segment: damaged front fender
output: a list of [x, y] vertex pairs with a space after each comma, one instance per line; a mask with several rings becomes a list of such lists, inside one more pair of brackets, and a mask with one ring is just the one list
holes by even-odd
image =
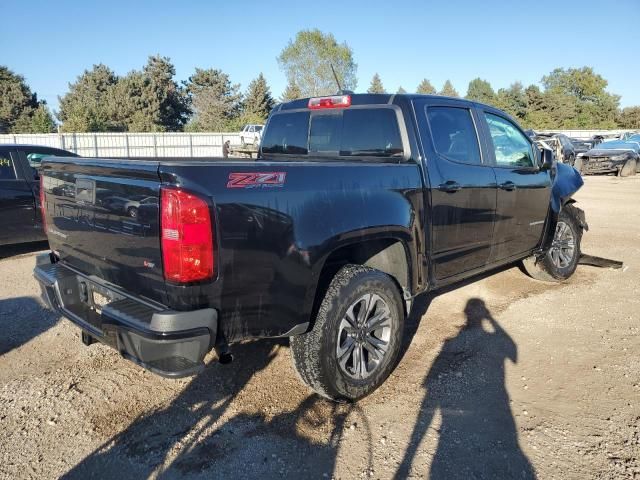
[[584, 184], [583, 180], [580, 174], [570, 165], [556, 162], [553, 167], [551, 172], [552, 176], [551, 205], [551, 209], [556, 215], [560, 213], [562, 207], [570, 201], [573, 194], [579, 190]]

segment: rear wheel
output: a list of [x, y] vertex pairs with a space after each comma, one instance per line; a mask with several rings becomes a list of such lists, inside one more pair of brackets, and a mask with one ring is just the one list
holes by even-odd
[[538, 280], [550, 282], [558, 282], [568, 279], [576, 270], [581, 253], [580, 249], [582, 229], [577, 219], [575, 207], [569, 205], [564, 207], [560, 214], [551, 246], [544, 256], [537, 257], [533, 256], [523, 260], [522, 265], [527, 274]]
[[635, 175], [636, 173], [636, 160], [634, 159], [630, 159], [625, 163], [623, 167], [619, 170], [618, 175], [618, 176], [622, 177], [626, 177]]
[[369, 394], [384, 382], [396, 365], [400, 349], [404, 322], [404, 311], [400, 294], [396, 285], [389, 276], [375, 269], [356, 265], [347, 265], [340, 270], [332, 280], [320, 307], [312, 331], [302, 335], [291, 337], [290, 342], [294, 367], [303, 381], [317, 393], [332, 400], [356, 400]]

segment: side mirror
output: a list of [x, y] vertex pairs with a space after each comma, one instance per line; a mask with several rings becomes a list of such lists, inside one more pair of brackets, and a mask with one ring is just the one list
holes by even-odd
[[541, 154], [540, 171], [546, 171], [552, 169], [554, 159], [554, 155], [552, 150], [545, 148], [541, 148]]

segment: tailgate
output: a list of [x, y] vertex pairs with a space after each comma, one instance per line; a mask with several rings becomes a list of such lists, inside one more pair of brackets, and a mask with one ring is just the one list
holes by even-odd
[[44, 209], [47, 234], [51, 249], [57, 253], [63, 263], [89, 276], [95, 276], [131, 292], [162, 302], [165, 296], [159, 235], [159, 189], [158, 162], [145, 161], [65, 158], [52, 158], [43, 162], [42, 179], [45, 195]]

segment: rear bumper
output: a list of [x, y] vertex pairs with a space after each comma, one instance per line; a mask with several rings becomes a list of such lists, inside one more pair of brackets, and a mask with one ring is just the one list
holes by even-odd
[[44, 298], [51, 308], [66, 317], [95, 339], [118, 350], [122, 356], [153, 372], [166, 377], [176, 378], [197, 374], [204, 366], [203, 358], [213, 347], [216, 338], [218, 318], [217, 310], [210, 308], [184, 312], [173, 311], [131, 296], [95, 278], [86, 276], [59, 263], [52, 264], [47, 254], [38, 257], [34, 275], [41, 286]]

